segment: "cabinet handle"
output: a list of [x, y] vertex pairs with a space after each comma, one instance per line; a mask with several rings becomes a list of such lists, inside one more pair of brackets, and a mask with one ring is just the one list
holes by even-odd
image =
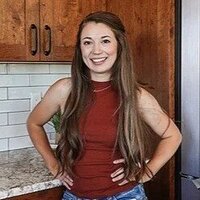
[[45, 28], [44, 36], [44, 55], [48, 56], [51, 52], [51, 28], [47, 25], [45, 25], [45, 26], [44, 30]]
[[30, 28], [30, 32], [31, 44], [31, 53], [33, 56], [37, 53], [38, 47], [38, 39], [37, 28], [35, 24], [31, 24]]

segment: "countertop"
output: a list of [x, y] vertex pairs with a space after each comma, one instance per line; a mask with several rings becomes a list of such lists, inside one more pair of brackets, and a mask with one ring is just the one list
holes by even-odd
[[53, 178], [44, 164], [42, 158], [34, 148], [28, 148], [24, 149], [16, 150], [4, 152], [0, 152], [0, 199], [4, 199], [7, 198], [34, 192], [61, 186], [61, 182], [58, 180]]

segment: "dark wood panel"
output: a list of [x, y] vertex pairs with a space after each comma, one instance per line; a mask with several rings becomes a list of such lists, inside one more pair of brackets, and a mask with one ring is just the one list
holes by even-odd
[[147, 85], [147, 88], [157, 97], [159, 101], [166, 110], [169, 110], [169, 102], [172, 108], [171, 102], [173, 98], [173, 93], [174, 87], [174, 26], [174, 1], [150, 0], [139, 1], [135, 0], [126, 0], [122, 1], [118, 0], [108, 0], [108, 10], [118, 14], [125, 24], [128, 35], [129, 40], [132, 48], [135, 65], [139, 80]]
[[[125, 24], [129, 40], [132, 48], [132, 52], [135, 64], [136, 72], [137, 73], [139, 82], [143, 83], [150, 92], [154, 95], [161, 105], [169, 114], [174, 119], [174, 73], [175, 67], [174, 42], [175, 38], [174, 29], [174, 6], [174, 0], [165, 1], [161, 0], [145, 0], [141, 1], [133, 0], [108, 0], [107, 10], [118, 14]], [[174, 159], [171, 160], [156, 176], [155, 181], [145, 184], [150, 200], [174, 200], [174, 172], [175, 174], [174, 165]]]

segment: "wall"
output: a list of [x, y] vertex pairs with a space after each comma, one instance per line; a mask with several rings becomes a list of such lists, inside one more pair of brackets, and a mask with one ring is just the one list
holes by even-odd
[[[193, 176], [200, 178], [200, 52], [200, 1], [192, 0], [183, 0], [181, 3], [182, 7], [181, 26], [182, 24], [181, 31], [182, 29], [181, 36], [181, 96], [181, 130], [183, 135], [183, 139], [181, 147], [181, 172], [186, 174], [192, 177]], [[190, 178], [181, 178], [181, 199], [186, 200], [190, 199], [193, 200], [200, 200], [200, 192], [196, 187], [200, 185], [196, 179], [197, 186], [194, 185], [195, 181]]]
[[[26, 129], [26, 121], [27, 117], [30, 112], [31, 108], [31, 94], [40, 94], [43, 96], [51, 84], [60, 78], [70, 76], [70, 65], [58, 64], [0, 64], [0, 151], [10, 150], [23, 148], [32, 146], [31, 142]], [[53, 142], [54, 140], [54, 131], [53, 127], [47, 124], [44, 129], [47, 131], [49, 139]]]

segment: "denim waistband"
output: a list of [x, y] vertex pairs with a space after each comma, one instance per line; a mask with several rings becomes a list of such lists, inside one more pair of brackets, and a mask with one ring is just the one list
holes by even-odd
[[138, 184], [138, 185], [127, 191], [122, 192], [115, 195], [102, 198], [91, 199], [87, 198], [81, 198], [69, 192], [68, 190], [64, 192], [62, 200], [119, 200], [117, 199], [124, 200], [147, 200], [144, 189], [142, 184]]

